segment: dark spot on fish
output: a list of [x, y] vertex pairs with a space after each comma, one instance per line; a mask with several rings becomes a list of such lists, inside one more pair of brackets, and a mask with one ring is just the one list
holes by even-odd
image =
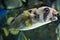
[[38, 15], [36, 14], [38, 13], [34, 12], [35, 15]]
[[27, 11], [31, 13], [32, 11], [33, 10], [29, 10]]
[[53, 16], [57, 16], [57, 14], [53, 14], [52, 12]]
[[49, 19], [52, 20], [52, 18]]
[[39, 15], [35, 12], [34, 14], [36, 15], [35, 18], [36, 19], [38, 20], [39, 19]]
[[48, 13], [44, 13], [43, 18], [45, 20], [46, 20]]

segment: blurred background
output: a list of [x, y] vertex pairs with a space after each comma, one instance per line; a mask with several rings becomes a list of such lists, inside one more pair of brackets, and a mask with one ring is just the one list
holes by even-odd
[[[27, 10], [33, 8], [38, 8], [44, 6], [48, 6], [53, 8], [57, 10], [59, 13], [60, 15], [60, 0], [2, 0], [4, 1], [0, 0], [0, 9], [6, 9], [8, 11], [6, 15], [3, 16], [0, 20], [0, 40], [60, 40], [59, 37], [60, 39], [60, 26], [59, 21], [52, 22], [48, 24], [35, 29], [28, 31], [12, 30], [9, 30], [10, 25], [7, 24], [7, 19], [11, 17], [11, 18], [14, 17], [14, 18], [22, 13], [22, 11]], [[1, 13], [0, 12], [0, 14], [1, 14]]]

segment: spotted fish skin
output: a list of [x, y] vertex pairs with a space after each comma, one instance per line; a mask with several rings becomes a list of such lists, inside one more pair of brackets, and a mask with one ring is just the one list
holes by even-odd
[[[58, 11], [52, 8], [48, 7], [47, 6], [41, 7], [37, 9], [37, 14], [39, 14], [41, 18], [42, 17], [42, 18], [39, 19], [45, 20], [44, 21], [49, 21], [51, 17], [53, 20], [54, 16], [56, 17], [55, 15], [57, 15], [58, 14]], [[49, 8], [49, 11], [47, 12], [44, 11], [45, 8]], [[42, 15], [42, 16], [41, 15]]]

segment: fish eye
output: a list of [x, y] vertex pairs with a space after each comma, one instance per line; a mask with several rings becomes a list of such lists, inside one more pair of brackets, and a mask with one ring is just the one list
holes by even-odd
[[44, 11], [47, 13], [51, 12], [50, 11], [50, 9], [48, 8], [44, 8]]

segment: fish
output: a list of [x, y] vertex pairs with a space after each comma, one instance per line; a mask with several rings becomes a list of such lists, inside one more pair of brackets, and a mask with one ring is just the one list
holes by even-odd
[[[37, 21], [42, 20], [44, 23], [44, 21], [48, 21], [52, 18], [53, 20], [54, 16], [53, 14], [55, 14], [55, 15], [59, 13], [54, 9], [49, 7], [41, 7], [37, 9], [36, 8], [34, 9], [27, 10], [23, 11], [23, 13], [19, 15], [13, 20], [12, 20], [11, 24], [13, 25], [10, 26], [14, 27], [18, 27], [23, 25], [23, 27], [29, 24], [30, 25], [32, 25], [34, 20], [35, 24]], [[30, 22], [32, 23], [27, 23]], [[27, 22], [27, 20], [28, 20], [28, 21]]]

